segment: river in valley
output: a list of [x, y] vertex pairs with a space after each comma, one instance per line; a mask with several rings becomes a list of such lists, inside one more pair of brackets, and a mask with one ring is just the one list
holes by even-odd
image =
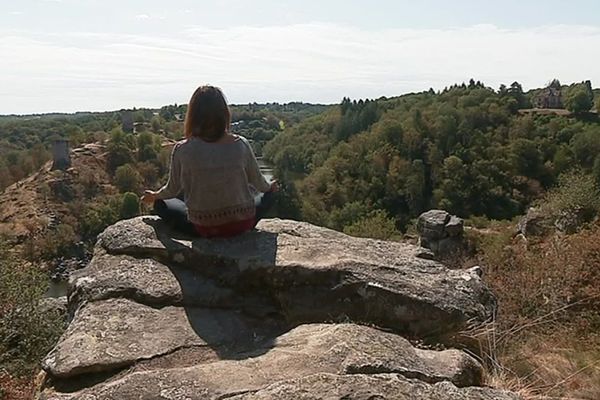
[[258, 162], [260, 169], [262, 173], [269, 181], [273, 179], [274, 175], [274, 171], [273, 166], [266, 161], [261, 157], [258, 157]]

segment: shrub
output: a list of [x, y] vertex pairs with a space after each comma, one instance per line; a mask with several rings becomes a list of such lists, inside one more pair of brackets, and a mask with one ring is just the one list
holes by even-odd
[[135, 149], [135, 140], [133, 135], [124, 133], [121, 129], [117, 128], [112, 131], [109, 143], [107, 147], [108, 152], [107, 161], [107, 168], [110, 173], [114, 173], [118, 167], [134, 161], [132, 149]]
[[363, 203], [356, 201], [347, 203], [341, 208], [337, 208], [332, 210], [330, 219], [332, 227], [337, 230], [341, 229], [345, 226], [349, 226], [365, 218], [369, 211], [368, 206]]
[[82, 187], [84, 196], [89, 199], [95, 196], [99, 193], [100, 188], [97, 176], [91, 169], [85, 169], [80, 172], [79, 181]]
[[139, 197], [134, 193], [128, 192], [123, 195], [122, 202], [120, 210], [120, 216], [124, 219], [131, 218], [135, 216], [139, 215], [140, 209], [140, 204]]
[[25, 376], [31, 376], [38, 366], [40, 360], [53, 346], [64, 328], [64, 321], [62, 316], [56, 313], [41, 309], [39, 303], [47, 288], [48, 282], [46, 274], [37, 267], [32, 265], [20, 264], [4, 243], [0, 241], [0, 369], [5, 369], [10, 375]]
[[61, 223], [54, 229], [48, 231], [38, 237], [30, 239], [30, 241], [26, 244], [26, 248], [29, 250], [25, 257], [32, 261], [37, 261], [40, 259], [51, 260], [57, 257], [64, 256], [80, 239], [71, 225], [65, 223]]
[[110, 225], [114, 224], [119, 219], [122, 203], [120, 196], [106, 198], [103, 203], [97, 203], [91, 204], [85, 213], [80, 224], [82, 235], [87, 238], [93, 238]]
[[598, 398], [600, 373], [597, 369], [598, 355], [595, 351], [600, 343], [600, 337], [597, 333], [600, 329], [600, 240], [600, 226], [593, 225], [573, 235], [550, 237], [538, 242], [513, 239], [512, 227], [507, 227], [481, 237], [479, 262], [486, 267], [484, 277], [498, 299], [499, 309], [496, 321], [473, 335], [479, 340], [481, 355], [488, 368], [488, 383], [512, 389], [511, 383], [518, 383], [517, 388], [525, 388], [537, 396], [528, 398]]
[[151, 162], [145, 161], [147, 162], [139, 162], [136, 166], [140, 176], [143, 181], [143, 183], [146, 187], [150, 187], [155, 186], [159, 178], [159, 168], [156, 164], [158, 162]]
[[361, 237], [365, 237], [384, 240], [395, 239], [401, 237], [401, 233], [396, 228], [394, 220], [388, 216], [386, 212], [382, 210], [374, 210], [365, 217], [350, 225], [344, 227], [343, 232], [349, 235]]
[[155, 140], [158, 138], [151, 133], [147, 132], [137, 134], [137, 155], [138, 161], [142, 162], [151, 160], [155, 160], [160, 149], [160, 140]]
[[575, 213], [581, 216], [584, 222], [590, 221], [594, 217], [600, 213], [600, 187], [592, 175], [585, 174], [578, 170], [574, 170], [559, 176], [558, 185], [547, 193], [539, 204], [542, 209], [554, 217], [559, 217], [567, 213]]
[[490, 226], [490, 221], [487, 217], [483, 216], [470, 216], [465, 222], [466, 226], [471, 226], [475, 228], [482, 229], [489, 228]]
[[121, 192], [125, 193], [126, 192], [137, 191], [139, 187], [141, 178], [138, 172], [135, 167], [130, 164], [127, 164], [120, 166], [116, 169], [115, 178], [115, 184]]

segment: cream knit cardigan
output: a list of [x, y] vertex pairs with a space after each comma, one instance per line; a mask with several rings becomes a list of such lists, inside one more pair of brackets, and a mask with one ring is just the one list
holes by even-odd
[[239, 135], [232, 143], [209, 143], [195, 137], [177, 142], [172, 151], [168, 183], [157, 192], [157, 199], [166, 199], [175, 197], [183, 191], [190, 221], [203, 226], [212, 226], [249, 219], [255, 216], [255, 209], [253, 189], [266, 193], [270, 188], [270, 184], [260, 171], [257, 160], [247, 139]]

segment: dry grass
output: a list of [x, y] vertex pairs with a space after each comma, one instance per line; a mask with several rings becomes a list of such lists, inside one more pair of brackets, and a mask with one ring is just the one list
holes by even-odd
[[477, 261], [486, 266], [486, 280], [498, 297], [500, 309], [496, 321], [476, 330], [463, 333], [479, 343], [479, 354], [487, 370], [487, 383], [493, 386], [509, 389], [521, 394], [524, 399], [576, 399], [599, 400], [600, 394], [600, 226], [596, 225], [570, 236], [554, 235], [534, 241], [513, 240], [510, 227], [494, 235], [487, 235], [480, 244], [481, 251]]
[[32, 380], [24, 378], [16, 378], [0, 370], [0, 399], [5, 400], [23, 400], [32, 398], [33, 394], [33, 384]]
[[485, 381], [487, 385], [512, 391], [518, 393], [526, 400], [559, 399], [575, 399], [598, 400], [600, 393], [600, 349], [597, 341], [586, 342], [586, 338], [579, 338], [566, 329], [557, 331], [553, 334], [546, 335], [543, 330], [527, 329], [523, 325], [508, 331], [501, 331], [495, 322], [486, 326], [464, 334], [476, 340], [480, 346], [478, 355], [486, 368]]
[[[81, 186], [83, 193], [88, 185], [93, 185], [97, 191], [96, 196], [101, 196], [116, 192], [106, 171], [105, 164], [106, 155], [104, 147], [96, 144], [88, 144], [81, 148], [73, 150], [72, 159], [72, 169], [65, 173], [58, 171], [51, 171], [51, 162], [46, 163], [40, 170], [28, 177], [13, 184], [0, 193], [0, 234], [4, 234], [12, 238], [19, 238], [19, 242], [35, 233], [42, 233], [51, 221], [50, 214], [54, 214], [59, 221], [65, 221], [71, 214], [68, 203], [54, 196], [50, 187], [53, 181], [65, 179], [72, 186]], [[86, 198], [82, 195], [77, 195], [81, 200]]]

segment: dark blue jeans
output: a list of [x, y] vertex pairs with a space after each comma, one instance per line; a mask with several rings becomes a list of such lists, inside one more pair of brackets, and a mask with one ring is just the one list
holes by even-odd
[[[188, 235], [197, 235], [193, 224], [188, 219], [186, 205], [182, 199], [183, 195], [178, 197], [164, 200], [156, 200], [153, 205], [155, 213], [163, 219], [172, 228]], [[265, 217], [267, 213], [272, 207], [274, 203], [274, 192], [267, 192], [255, 197], [256, 215], [256, 223]]]

